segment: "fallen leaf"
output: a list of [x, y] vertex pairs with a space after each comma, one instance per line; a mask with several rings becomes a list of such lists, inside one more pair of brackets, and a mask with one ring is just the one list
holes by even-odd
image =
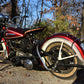
[[24, 74], [26, 75], [22, 75], [25, 77], [30, 77], [30, 74]]
[[57, 82], [60, 82], [60, 80], [57, 80]]
[[1, 76], [0, 74], [0, 78], [3, 78], [2, 74]]
[[49, 74], [53, 77], [55, 76], [53, 74]]
[[11, 71], [7, 71], [8, 75], [9, 74], [13, 73]]
[[41, 84], [43, 84], [43, 81], [41, 81]]

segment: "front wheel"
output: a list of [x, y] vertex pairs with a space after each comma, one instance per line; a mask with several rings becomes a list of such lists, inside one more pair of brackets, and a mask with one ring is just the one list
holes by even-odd
[[[59, 65], [63, 65], [68, 64], [66, 65], [73, 64], [77, 64], [77, 61], [76, 52], [73, 50], [77, 47], [73, 46], [74, 48], [73, 49], [71, 48], [72, 44], [71, 42], [65, 39], [61, 38], [55, 38], [51, 39], [44, 43], [44, 45], [42, 47], [43, 50], [51, 54], [51, 56], [48, 56], [42, 57], [45, 61], [46, 66], [51, 70], [53, 74], [61, 78], [67, 78], [72, 76], [73, 74], [74, 76], [75, 71], [76, 73], [77, 67], [69, 67], [61, 66], [57, 66], [59, 63]], [[61, 50], [61, 54], [62, 58], [64, 58], [66, 59], [58, 60], [59, 52], [60, 48]], [[73, 57], [70, 57], [71, 56]]]

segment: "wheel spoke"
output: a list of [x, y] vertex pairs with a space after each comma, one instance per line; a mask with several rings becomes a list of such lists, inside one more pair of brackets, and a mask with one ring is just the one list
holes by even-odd
[[57, 60], [63, 60], [75, 57], [77, 55], [73, 55], [65, 57], [64, 57], [60, 59]]
[[63, 43], [62, 41], [59, 51], [58, 59], [59, 61], [62, 57], [61, 54], [62, 56], [62, 52], [61, 52], [63, 47]]

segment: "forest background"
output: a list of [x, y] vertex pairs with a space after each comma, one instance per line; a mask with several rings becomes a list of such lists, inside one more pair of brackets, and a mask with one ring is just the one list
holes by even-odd
[[[24, 28], [28, 28], [30, 29], [40, 27], [46, 27], [46, 29], [41, 33], [39, 33], [37, 37], [42, 39], [47, 37], [53, 34], [53, 33], [62, 32], [68, 32], [72, 34], [77, 37], [84, 37], [84, 0], [0, 0], [0, 13], [3, 14], [1, 13], [8, 15], [9, 15], [10, 19], [11, 19], [15, 16], [24, 16], [23, 20], [22, 18], [21, 21], [22, 19], [21, 27]], [[17, 23], [16, 21], [13, 22]], [[38, 37], [39, 36], [41, 37]]]

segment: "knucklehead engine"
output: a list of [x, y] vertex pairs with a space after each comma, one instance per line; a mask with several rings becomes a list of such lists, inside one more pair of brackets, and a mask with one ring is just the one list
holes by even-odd
[[[33, 33], [27, 33], [29, 34], [25, 36], [24, 34], [24, 30], [20, 28], [16, 28], [17, 29], [13, 28], [8, 28], [6, 32], [6, 39], [9, 46], [11, 53], [10, 51], [10, 56], [12, 56], [11, 58], [13, 58], [12, 61], [15, 62], [17, 63], [15, 64], [19, 64], [21, 62], [22, 65], [23, 63], [25, 67], [29, 69], [32, 69], [33, 67], [33, 62], [34, 64], [35, 66], [36, 60], [32, 53], [34, 53], [33, 50], [34, 48], [35, 50], [35, 45], [37, 45], [39, 41], [39, 40], [34, 37]], [[15, 54], [16, 58], [14, 57], [13, 57]], [[24, 35], [25, 38], [23, 38]], [[20, 29], [20, 32], [19, 30]]]

